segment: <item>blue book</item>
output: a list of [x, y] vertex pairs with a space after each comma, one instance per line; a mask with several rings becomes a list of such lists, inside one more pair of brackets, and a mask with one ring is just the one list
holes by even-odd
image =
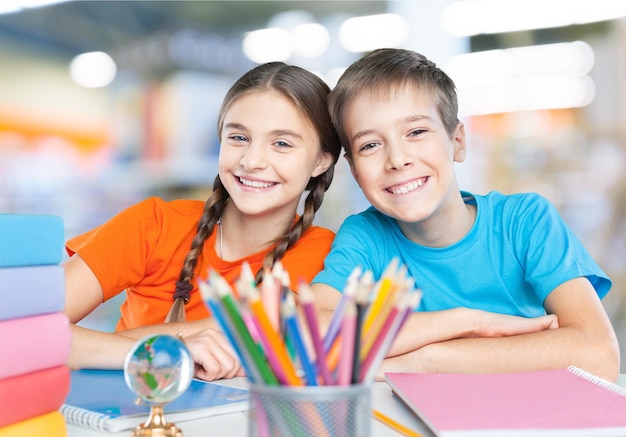
[[59, 312], [63, 310], [65, 302], [65, 277], [63, 267], [56, 265], [46, 265], [44, 266], [9, 267], [0, 267], [0, 321], [4, 320]]
[[64, 246], [64, 223], [60, 217], [51, 215], [19, 214], [0, 214], [0, 267], [9, 267], [35, 265], [51, 265], [58, 264], [62, 261]]
[[[61, 410], [67, 423], [81, 426], [99, 431], [114, 432], [132, 429], [146, 422], [150, 409], [147, 405], [136, 403], [137, 396], [131, 392], [126, 384], [123, 370], [71, 370], [70, 391]], [[169, 424], [221, 414], [244, 411], [249, 409], [248, 390], [224, 386], [216, 382], [208, 382], [194, 379], [184, 393], [164, 407], [165, 418]]]

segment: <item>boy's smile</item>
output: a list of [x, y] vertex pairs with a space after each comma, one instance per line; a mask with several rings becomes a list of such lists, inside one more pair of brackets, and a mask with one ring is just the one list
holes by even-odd
[[428, 179], [427, 177], [425, 178], [420, 178], [414, 181], [408, 183], [395, 186], [391, 187], [387, 189], [390, 193], [398, 195], [405, 194], [409, 192], [413, 191], [421, 187]]
[[458, 221], [459, 232], [463, 234], [468, 231], [467, 220], [457, 219], [468, 215], [459, 213], [459, 208], [467, 209], [460, 196], [453, 163], [465, 160], [465, 140], [463, 127], [460, 123], [451, 139], [443, 124], [434, 100], [429, 93], [421, 90], [412, 85], [394, 88], [388, 94], [364, 92], [353, 99], [344, 107], [343, 118], [346, 137], [350, 139], [351, 158], [349, 158], [351, 169], [365, 196], [374, 207], [383, 213], [396, 219], [407, 237], [416, 240], [435, 238], [437, 244], [441, 243], [437, 234], [445, 227], [449, 232], [452, 222]]

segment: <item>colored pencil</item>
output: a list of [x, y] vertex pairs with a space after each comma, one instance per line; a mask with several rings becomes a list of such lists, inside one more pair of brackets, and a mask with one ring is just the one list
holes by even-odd
[[299, 292], [300, 301], [309, 332], [316, 354], [316, 362], [318, 369], [318, 371], [321, 375], [323, 384], [328, 385], [332, 385], [332, 378], [326, 362], [322, 341], [319, 334], [317, 318], [313, 302], [313, 294], [308, 284], [304, 283], [300, 283]]
[[378, 315], [388, 294], [394, 280], [397, 268], [399, 262], [397, 258], [393, 258], [383, 273], [376, 288], [376, 294], [373, 302], [369, 308], [363, 327], [363, 331], [367, 334], [372, 324]]
[[369, 353], [375, 341], [381, 337], [380, 333], [384, 326], [388, 321], [393, 309], [401, 295], [406, 289], [406, 266], [400, 266], [390, 284], [387, 295], [377, 316], [371, 325], [369, 330], [363, 333], [364, 337], [361, 346], [361, 358]]
[[402, 297], [405, 302], [399, 312], [398, 317], [395, 317], [394, 323], [391, 326], [384, 340], [368, 364], [368, 369], [363, 364], [361, 371], [361, 383], [369, 383], [374, 380], [376, 373], [387, 354], [391, 346], [403, 324], [406, 319], [405, 314], [418, 306], [421, 298], [421, 292], [414, 290], [411, 292], [407, 293]]
[[344, 308], [348, 300], [353, 299], [357, 289], [358, 279], [361, 274], [361, 268], [358, 266], [353, 269], [347, 280], [346, 286], [337, 307], [333, 313], [326, 333], [323, 340], [324, 352], [328, 354], [335, 341], [338, 333], [341, 328], [342, 320], [344, 313]]
[[356, 305], [353, 300], [349, 300], [346, 304], [344, 312], [341, 333], [341, 352], [337, 372], [337, 385], [348, 385], [351, 383], [353, 366], [352, 361], [354, 357], [353, 351], [354, 351], [356, 327]]
[[265, 353], [273, 367], [277, 375], [283, 376], [282, 383], [295, 386], [304, 385], [298, 377], [283, 340], [276, 329], [272, 325], [263, 305], [259, 291], [253, 287], [248, 287], [246, 291], [249, 305], [265, 348]]
[[360, 355], [362, 339], [362, 329], [363, 323], [369, 303], [369, 298], [373, 284], [373, 277], [372, 272], [368, 270], [362, 276], [359, 281], [357, 293], [355, 298], [356, 312], [356, 324], [353, 357], [353, 365], [351, 382], [354, 384], [359, 382], [360, 366]]
[[423, 437], [422, 435], [401, 424], [378, 410], [374, 409], [373, 408], [372, 413], [373, 417], [381, 422], [404, 436], [409, 437]]
[[294, 296], [288, 293], [282, 305], [282, 314], [285, 324], [287, 337], [292, 339], [300, 362], [305, 375], [307, 385], [313, 386], [317, 385], [317, 377], [315, 369], [307, 351], [306, 347], [303, 341], [301, 332], [296, 315]]
[[246, 327], [238, 309], [233, 299], [229, 284], [218, 274], [211, 269], [209, 277], [210, 285], [214, 286], [225, 308], [225, 312], [230, 318], [234, 326], [234, 328], [241, 338], [244, 346], [250, 355], [260, 374], [263, 382], [269, 385], [278, 385], [278, 380], [259, 350]]
[[[271, 325], [274, 330], [279, 330], [280, 322], [279, 317], [281, 288], [273, 275], [271, 270], [265, 268], [262, 282], [260, 285], [261, 292], [260, 292], [262, 304], [264, 308]], [[278, 262], [273, 268], [279, 268], [280, 264]]]
[[[241, 301], [245, 301], [245, 297], [241, 295], [240, 290], [245, 287], [256, 287], [256, 284], [253, 273], [247, 261], [242, 262], [240, 278], [236, 281], [236, 285]], [[249, 311], [242, 311], [242, 317], [255, 343], [260, 344], [261, 340], [259, 333]]]

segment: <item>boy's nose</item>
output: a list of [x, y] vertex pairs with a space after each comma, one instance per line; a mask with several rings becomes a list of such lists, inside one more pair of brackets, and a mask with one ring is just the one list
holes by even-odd
[[397, 170], [403, 168], [412, 164], [413, 160], [411, 154], [407, 148], [402, 144], [399, 141], [387, 142], [387, 170]]

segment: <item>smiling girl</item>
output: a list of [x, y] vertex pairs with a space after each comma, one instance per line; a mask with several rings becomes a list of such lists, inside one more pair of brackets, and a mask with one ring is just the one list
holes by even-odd
[[[195, 278], [205, 278], [209, 266], [233, 284], [239, 276], [242, 264], [245, 260], [257, 274], [257, 281], [262, 281], [262, 271], [280, 260], [294, 285], [300, 279], [310, 281], [321, 268], [335, 233], [311, 224], [331, 182], [340, 147], [327, 110], [328, 86], [315, 75], [301, 68], [276, 62], [258, 66], [242, 76], [226, 94], [218, 120], [220, 145], [218, 172], [211, 195], [206, 202], [191, 200], [165, 201], [154, 196], [128, 208], [100, 226], [67, 242], [69, 260], [64, 264], [66, 276], [66, 313], [72, 323], [73, 343], [68, 364], [74, 368], [121, 368], [127, 353], [137, 339], [152, 333], [183, 334], [196, 362], [196, 376], [209, 380], [241, 374], [236, 356], [202, 301]], [[91, 330], [75, 325], [102, 303], [123, 291], [127, 294], [115, 332], [107, 333]], [[296, 211], [304, 191], [308, 191], [301, 216]]]

